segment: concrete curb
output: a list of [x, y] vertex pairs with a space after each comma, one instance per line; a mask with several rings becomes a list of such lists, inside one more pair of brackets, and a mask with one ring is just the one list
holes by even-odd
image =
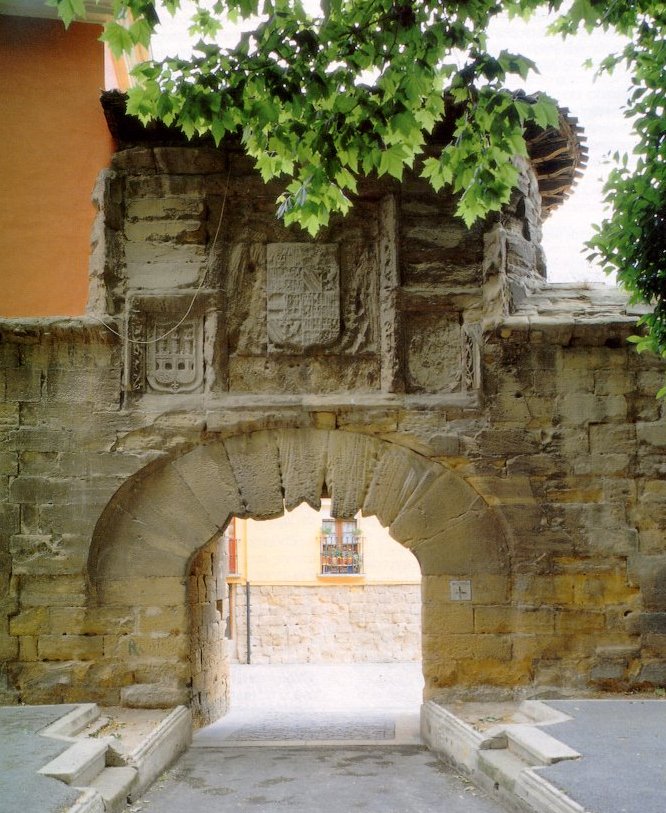
[[585, 808], [573, 800], [542, 777], [531, 767], [521, 772], [519, 781], [518, 794], [525, 802], [537, 811], [546, 811], [550, 813], [585, 813]]
[[131, 801], [136, 801], [164, 770], [190, 745], [192, 738], [192, 719], [190, 710], [183, 706], [177, 706], [127, 758], [127, 764], [137, 769], [137, 781], [129, 796]]
[[76, 736], [100, 716], [100, 709], [95, 703], [80, 705], [41, 731], [39, 735], [69, 743], [68, 748], [40, 769], [39, 773], [55, 778], [81, 791], [81, 795], [66, 813], [120, 813], [128, 801], [135, 801], [155, 780], [190, 744], [192, 737], [192, 722], [190, 710], [183, 706], [176, 707], [129, 755], [123, 756], [114, 747], [116, 740], [112, 737], [92, 738]]
[[479, 786], [519, 809], [536, 813], [586, 813], [584, 808], [538, 774], [538, 768], [564, 760], [581, 758], [579, 753], [529, 723], [498, 725], [483, 734], [432, 700], [422, 705], [421, 730], [423, 739], [427, 746], [441, 758], [466, 774]]
[[100, 794], [95, 790], [91, 788], [86, 788], [75, 804], [68, 809], [65, 813], [105, 813], [105, 809], [104, 802]]

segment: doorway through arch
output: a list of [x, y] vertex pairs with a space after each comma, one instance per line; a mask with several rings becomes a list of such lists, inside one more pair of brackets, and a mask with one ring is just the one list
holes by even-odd
[[[440, 625], [451, 606], [450, 582], [481, 579], [493, 605], [510, 602], [508, 550], [501, 525], [493, 511], [463, 478], [408, 449], [367, 435], [335, 430], [293, 429], [264, 431], [210, 440], [132, 477], [113, 497], [97, 524], [88, 564], [91, 611], [112, 610], [111, 616], [124, 612], [135, 620], [129, 631], [107, 630], [127, 654], [116, 674], [122, 698], [138, 690], [191, 701], [200, 725], [220, 716], [227, 702], [227, 689], [209, 657], [217, 644], [208, 641], [209, 630], [216, 622], [224, 633], [218, 602], [223, 601], [226, 584], [214, 587], [223, 594], [212, 595], [212, 556], [209, 546], [234, 516], [257, 520], [274, 519], [304, 503], [319, 510], [323, 493], [329, 495], [331, 519], [374, 516], [394, 539], [412, 551], [422, 572], [423, 664], [426, 697], [458, 681], [479, 681], [478, 662], [501, 669], [511, 657], [501, 650], [495, 657], [482, 640], [475, 647], [473, 631], [459, 612], [460, 628]], [[203, 569], [192, 564], [210, 559]]]

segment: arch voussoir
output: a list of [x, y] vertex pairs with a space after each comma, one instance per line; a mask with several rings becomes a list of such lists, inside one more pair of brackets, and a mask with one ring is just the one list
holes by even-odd
[[483, 507], [473, 507], [460, 516], [450, 519], [442, 529], [430, 538], [410, 546], [419, 561], [424, 576], [445, 574], [458, 577], [469, 577], [480, 574], [508, 574], [510, 567], [508, 548], [496, 516], [490, 509]]
[[423, 541], [431, 538], [447, 527], [452, 520], [463, 515], [481, 501], [477, 493], [459, 477], [451, 472], [440, 469], [440, 474], [435, 480], [424, 482], [424, 488], [418, 490], [398, 514], [390, 526], [391, 535], [403, 544], [411, 548]]
[[202, 509], [217, 527], [224, 528], [232, 515], [242, 515], [245, 511], [236, 479], [224, 445], [217, 443], [197, 447], [185, 455], [174, 460], [171, 464], [182, 478], [201, 505]]
[[133, 577], [159, 577], [181, 575], [183, 563], [189, 556], [189, 552], [183, 540], [160, 527], [161, 523], [146, 522], [145, 517], [140, 519], [130, 513], [122, 506], [112, 506], [106, 514], [106, 520], [109, 532], [123, 540], [123, 545], [101, 545], [89, 562], [89, 573], [94, 584], [104, 581], [127, 578], [129, 569]]
[[329, 438], [326, 475], [326, 481], [331, 498], [331, 515], [335, 517], [353, 517], [364, 503], [366, 495], [372, 479], [374, 469], [381, 454], [381, 442], [371, 437], [364, 435], [337, 431], [330, 433]]
[[321, 497], [325, 481], [329, 439], [329, 432], [325, 430], [314, 430], [306, 432], [296, 429], [288, 429], [275, 431], [279, 450], [280, 468], [285, 508], [289, 512], [304, 501], [317, 511], [321, 505]]
[[362, 508], [364, 515], [375, 515], [385, 527], [389, 526], [417, 492], [437, 477], [441, 471], [441, 467], [428, 461], [412, 452], [404, 449], [389, 446], [382, 449], [382, 453], [375, 467]]
[[256, 519], [267, 519], [281, 516], [284, 512], [284, 504], [282, 482], [280, 471], [280, 457], [276, 434], [272, 431], [262, 431], [251, 434], [233, 436], [223, 441], [240, 493], [244, 513]]

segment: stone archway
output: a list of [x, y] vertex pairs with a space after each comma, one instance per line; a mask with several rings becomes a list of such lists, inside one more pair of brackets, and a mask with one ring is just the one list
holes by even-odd
[[[499, 518], [470, 485], [446, 468], [398, 445], [342, 430], [263, 430], [205, 443], [158, 466], [148, 468], [131, 478], [108, 504], [96, 526], [88, 562], [90, 589], [89, 611], [109, 619], [105, 651], [120, 663], [114, 678], [127, 697], [152, 693], [163, 696], [165, 704], [187, 700], [193, 677], [187, 582], [193, 560], [197, 568], [190, 578], [190, 597], [198, 587], [191, 579], [202, 579], [200, 609], [202, 626], [216, 621], [205, 617], [204, 606], [215, 606], [213, 575], [201, 569], [201, 551], [234, 516], [269, 520], [304, 502], [318, 508], [324, 489], [330, 495], [332, 516], [375, 515], [396, 540], [412, 550], [420, 563], [423, 579], [423, 659], [426, 697], [445, 685], [505, 682], [512, 651], [508, 637], [474, 633], [473, 611], [481, 606], [509, 605], [509, 554]], [[226, 688], [224, 682], [195, 686], [196, 717], [203, 722], [223, 711]], [[457, 603], [450, 581], [471, 581], [472, 600]], [[128, 619], [119, 629], [118, 618]], [[205, 661], [204, 643], [199, 657]]]

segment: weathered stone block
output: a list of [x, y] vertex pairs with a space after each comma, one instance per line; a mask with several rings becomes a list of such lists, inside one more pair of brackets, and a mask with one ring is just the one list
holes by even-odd
[[153, 241], [151, 242], [128, 242], [125, 246], [125, 253], [128, 281], [132, 288], [154, 290], [186, 288], [197, 284], [205, 267], [205, 255], [203, 247], [195, 245], [178, 245]]
[[477, 606], [474, 610], [474, 630], [478, 633], [534, 633], [551, 632], [554, 627], [554, 611], [549, 608], [490, 606]]
[[127, 240], [131, 242], [149, 242], [158, 243], [170, 241], [180, 245], [187, 244], [205, 244], [206, 240], [205, 228], [200, 220], [193, 220], [181, 219], [177, 220], [165, 219], [147, 219], [126, 223], [124, 229]]
[[636, 424], [636, 433], [639, 446], [643, 451], [653, 452], [656, 449], [666, 449], [666, 422], [644, 423], [640, 422]]
[[630, 583], [635, 587], [640, 587], [643, 605], [646, 610], [658, 612], [666, 611], [666, 555], [660, 550], [660, 555], [648, 556], [636, 555], [629, 560], [629, 573]]
[[276, 436], [272, 433], [255, 433], [245, 436], [236, 436], [225, 441], [225, 446], [240, 492], [242, 502], [248, 513], [257, 518], [265, 519], [282, 515], [284, 509], [281, 478], [279, 468], [280, 462]]
[[581, 456], [573, 461], [573, 471], [575, 475], [580, 476], [592, 475], [609, 476], [619, 476], [626, 475], [629, 469], [630, 459], [629, 455], [609, 452], [604, 454], [594, 454], [587, 456]]
[[315, 509], [319, 509], [325, 478], [329, 438], [328, 431], [304, 432], [300, 430], [283, 430], [276, 433], [280, 459], [280, 467], [284, 497], [285, 509], [289, 511], [304, 501]]
[[145, 635], [131, 635], [132, 647], [132, 653], [141, 657], [162, 658], [167, 663], [174, 659], [179, 660], [188, 659], [190, 652], [190, 644], [189, 637], [184, 634], [175, 635], [158, 633], [153, 633]]
[[45, 479], [40, 477], [19, 476], [13, 479], [10, 488], [10, 496], [12, 501], [19, 503], [44, 503], [56, 501], [62, 502], [70, 495], [72, 483], [68, 480]]
[[666, 686], [666, 659], [662, 660], [648, 662], [643, 665], [636, 680], [637, 683], [647, 683], [656, 686]]
[[124, 607], [129, 611], [129, 606], [182, 606], [185, 601], [185, 583], [183, 578], [173, 577], [158, 578], [143, 577], [115, 580], [108, 579], [97, 585], [98, 599], [108, 606]]
[[47, 607], [35, 607], [24, 610], [14, 617], [10, 618], [9, 625], [10, 634], [14, 636], [38, 636], [50, 630], [49, 619], [49, 613]]
[[331, 497], [331, 515], [335, 517], [352, 517], [364, 502], [380, 452], [380, 445], [373, 439], [365, 436], [348, 433], [330, 433], [327, 457], [326, 481]]
[[410, 546], [425, 540], [431, 540], [434, 535], [446, 528], [454, 521], [463, 519], [468, 511], [480, 507], [481, 501], [473, 489], [459, 477], [450, 472], [443, 471], [437, 478], [427, 485], [426, 489], [415, 494], [403, 508], [391, 525], [391, 535], [403, 544]]
[[38, 368], [30, 366], [6, 369], [6, 399], [9, 403], [13, 401], [20, 402], [35, 402], [40, 400], [42, 396], [42, 389], [45, 382], [45, 375], [43, 371]]
[[[456, 573], [460, 576], [482, 573], [506, 573], [509, 566], [508, 548], [498, 521], [488, 509], [479, 511], [469, 511], [461, 517], [453, 519], [448, 526], [423, 542], [414, 544], [413, 551], [420, 564], [422, 575], [428, 575], [442, 573]], [[393, 525], [391, 529], [392, 536], [401, 541], [398, 535], [393, 533]]]
[[418, 492], [426, 491], [439, 474], [438, 468], [419, 456], [413, 455], [402, 449], [390, 448], [383, 452], [374, 470], [363, 506], [363, 513], [376, 516], [384, 526], [391, 525], [402, 508], [418, 498]]
[[454, 660], [465, 659], [479, 660], [487, 658], [491, 658], [503, 661], [510, 660], [512, 656], [511, 636], [507, 635], [493, 634], [461, 634], [429, 633], [423, 635], [424, 658], [426, 652], [440, 652], [445, 658]]
[[120, 694], [121, 705], [130, 708], [168, 708], [189, 703], [189, 691], [184, 687], [173, 686], [157, 683], [152, 684], [137, 684], [122, 688]]
[[600, 423], [607, 421], [625, 421], [627, 416], [627, 404], [624, 395], [601, 396], [584, 393], [574, 393], [559, 397], [556, 402], [556, 416], [558, 420], [566, 424], [578, 425], [591, 422]]
[[488, 505], [535, 505], [535, 500], [532, 490], [530, 479], [524, 476], [513, 476], [509, 478], [491, 477], [468, 477], [467, 481], [481, 496]]
[[62, 635], [40, 635], [38, 641], [38, 650], [39, 658], [43, 660], [58, 661], [80, 660], [84, 661], [95, 660], [101, 658], [104, 650], [102, 636], [70, 635], [64, 634]]
[[0, 425], [3, 429], [17, 427], [19, 424], [19, 407], [18, 403], [8, 403], [4, 401], [4, 396], [3, 389], [0, 385], [0, 394], [2, 397], [0, 400]]
[[187, 484], [199, 503], [203, 506], [211, 520], [219, 527], [225, 527], [231, 515], [242, 516], [245, 512], [238, 486], [224, 446], [220, 443], [197, 447], [187, 454], [175, 459], [171, 464]]
[[149, 197], [137, 198], [130, 200], [127, 206], [127, 218], [131, 221], [147, 219], [152, 220], [162, 219], [171, 220], [199, 220], [204, 212], [204, 202], [200, 197], [188, 196], [165, 196], [161, 197]]
[[55, 578], [51, 576], [20, 576], [20, 602], [22, 608], [50, 606], [62, 607], [73, 606], [84, 606], [86, 602], [86, 581], [84, 575], [70, 575], [64, 574]]
[[139, 610], [137, 620], [137, 632], [142, 636], [156, 632], [174, 635], [186, 634], [189, 630], [190, 621], [185, 606], [176, 606], [174, 607], [146, 607]]
[[13, 559], [13, 572], [18, 575], [74, 574], [83, 572], [87, 558], [87, 540], [77, 535], [65, 534], [56, 536], [52, 535], [21, 534], [12, 536], [10, 549]]
[[653, 633], [666, 635], [666, 612], [654, 612], [650, 613], [643, 613], [640, 618], [640, 625], [643, 633]]
[[50, 402], [73, 403], [77, 404], [88, 403], [95, 407], [118, 408], [122, 389], [120, 368], [99, 370], [92, 374], [90, 370], [74, 370], [49, 367], [46, 387]]
[[135, 613], [130, 610], [124, 611], [113, 608], [99, 607], [54, 607], [49, 610], [49, 630], [54, 634], [63, 634], [102, 635], [112, 632], [118, 635], [133, 631], [135, 627]]
[[19, 639], [10, 635], [4, 633], [0, 633], [0, 661], [11, 661], [17, 658], [19, 653]]
[[589, 611], [578, 609], [572, 609], [556, 608], [554, 618], [556, 632], [567, 634], [583, 634], [599, 632], [604, 629], [606, 625], [606, 618], [603, 611]]

